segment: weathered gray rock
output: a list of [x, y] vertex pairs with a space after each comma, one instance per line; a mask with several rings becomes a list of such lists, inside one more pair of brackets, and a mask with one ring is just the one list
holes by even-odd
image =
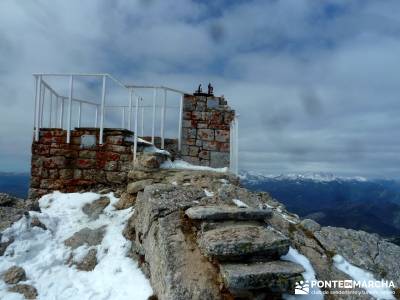
[[64, 244], [69, 247], [73, 249], [75, 249], [82, 245], [86, 244], [89, 246], [94, 246], [100, 244], [103, 239], [105, 232], [105, 227], [103, 226], [96, 229], [84, 228], [74, 234], [69, 238], [64, 241]]
[[40, 221], [38, 217], [33, 217], [31, 220], [31, 225], [32, 227], [36, 227], [40, 228], [44, 230], [47, 230], [47, 227]]
[[[14, 241], [14, 239], [10, 239], [6, 242], [1, 242], [0, 245], [0, 256], [3, 256], [6, 251], [8, 246], [12, 244]], [[0, 241], [1, 239], [1, 234], [0, 236]]]
[[136, 165], [137, 163], [137, 167], [150, 170], [154, 169], [158, 169], [163, 162], [168, 158], [168, 155], [161, 153], [140, 153], [142, 154], [138, 155]]
[[314, 233], [319, 242], [329, 251], [335, 254], [340, 254], [351, 263], [359, 267], [372, 272], [380, 279], [394, 280], [396, 286], [400, 286], [400, 260], [392, 258], [400, 256], [400, 247], [384, 240], [375, 234], [371, 234], [366, 232], [349, 229], [333, 227], [322, 227], [321, 230]]
[[101, 198], [90, 203], [85, 204], [82, 209], [82, 210], [90, 219], [94, 220], [98, 218], [99, 216], [109, 204], [111, 200], [107, 197], [101, 197]]
[[38, 295], [36, 288], [31, 285], [25, 284], [18, 284], [13, 286], [12, 286], [8, 289], [11, 293], [12, 292], [23, 294], [26, 299], [36, 299], [36, 298]]
[[91, 271], [94, 269], [97, 264], [97, 250], [95, 249], [90, 249], [83, 259], [79, 262], [76, 263], [77, 270], [78, 269], [84, 271]]
[[178, 188], [171, 185], [157, 184], [145, 188], [144, 192], [138, 194], [134, 216], [130, 220], [124, 233], [128, 237], [132, 238], [135, 254], [141, 256], [146, 260], [141, 266], [145, 273], [149, 275], [153, 289], [159, 300], [168, 299], [184, 300], [189, 299], [220, 299], [220, 295], [218, 283], [218, 271], [200, 252], [194, 238], [188, 240], [188, 234], [182, 225], [184, 209], [196, 203], [192, 201], [199, 201], [204, 195], [203, 190], [192, 187]]
[[145, 179], [147, 180], [142, 180], [130, 183], [127, 186], [127, 192], [131, 194], [136, 194], [140, 191], [143, 191], [145, 187], [150, 185], [154, 182], [153, 181], [152, 179]]
[[115, 208], [119, 210], [126, 209], [130, 207], [134, 206], [136, 200], [136, 196], [125, 192], [123, 193], [122, 193], [120, 198], [119, 201], [115, 204], [114, 205]]
[[321, 227], [318, 223], [311, 219], [305, 219], [300, 222], [300, 223], [305, 229], [311, 232], [313, 232], [317, 231], [321, 229]]
[[190, 219], [197, 220], [217, 221], [226, 220], [258, 220], [263, 221], [271, 216], [271, 210], [267, 209], [241, 208], [234, 206], [230, 206], [221, 205], [217, 206], [198, 206], [189, 208], [185, 213]]
[[221, 273], [225, 284], [228, 289], [234, 293], [236, 291], [258, 289], [266, 289], [272, 292], [281, 292], [294, 291], [295, 282], [303, 279], [301, 273], [305, 271], [302, 266], [288, 261], [273, 261], [271, 262], [267, 262], [244, 264], [221, 264]]
[[0, 193], [0, 206], [9, 206], [15, 203], [17, 200], [16, 198], [9, 195], [5, 193]]
[[9, 284], [15, 284], [21, 281], [27, 280], [26, 279], [26, 275], [25, 270], [21, 267], [16, 266], [12, 266], [3, 274], [3, 278], [6, 283]]
[[290, 243], [288, 239], [270, 228], [266, 228], [262, 226], [241, 224], [243, 225], [233, 225], [219, 228], [207, 231], [203, 234], [199, 240], [200, 247], [205, 255], [220, 260], [244, 260], [249, 258], [254, 259], [264, 258], [277, 259], [288, 252]]

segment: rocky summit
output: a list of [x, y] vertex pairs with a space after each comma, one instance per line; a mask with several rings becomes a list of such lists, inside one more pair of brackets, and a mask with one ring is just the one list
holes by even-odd
[[[151, 285], [151, 290], [144, 290], [140, 299], [146, 299], [152, 290], [153, 295], [149, 299], [169, 300], [206, 299], [226, 300], [239, 299], [290, 299], [298, 283], [312, 280], [329, 281], [352, 280], [385, 280], [394, 282], [394, 287], [389, 288], [390, 297], [378, 297], [376, 292], [358, 287], [355, 294], [343, 294], [347, 290], [339, 286], [314, 288], [317, 299], [400, 299], [400, 247], [384, 240], [376, 234], [342, 228], [324, 227], [312, 220], [302, 219], [286, 210], [282, 204], [265, 193], [252, 192], [240, 186], [238, 178], [228, 173], [217, 172], [213, 169], [199, 170], [183, 170], [163, 168], [163, 161], [168, 159], [158, 152], [154, 157], [147, 152], [129, 169], [127, 182], [122, 185], [91, 191], [96, 193], [67, 194], [57, 193], [45, 196], [40, 200], [41, 208], [46, 212], [45, 216], [37, 212], [30, 212], [22, 200], [1, 196], [0, 206], [4, 211], [11, 210], [16, 214], [2, 222], [3, 229], [18, 220], [27, 224], [19, 227], [28, 230], [23, 239], [27, 239], [33, 232], [47, 239], [62, 233], [53, 226], [63, 226], [68, 223], [67, 230], [59, 239], [66, 254], [61, 260], [62, 268], [69, 268], [87, 274], [121, 276], [127, 267], [104, 268], [106, 262], [113, 265], [127, 259], [131, 264], [136, 261]], [[24, 281], [35, 283], [34, 274], [43, 274], [41, 267], [38, 273], [32, 273], [32, 264], [27, 264], [28, 268], [9, 264], [1, 275], [7, 289], [33, 299], [46, 293], [41, 284], [26, 285]], [[0, 254], [11, 258], [19, 253], [14, 241], [22, 239], [9, 230], [7, 236], [0, 241]], [[49, 221], [49, 213], [58, 209], [61, 216], [65, 216], [61, 200], [74, 212], [62, 222], [59, 216], [56, 222]], [[139, 291], [133, 283], [118, 288], [129, 288]], [[53, 285], [46, 281], [46, 289], [51, 290]], [[128, 284], [133, 274], [122, 280]], [[56, 262], [48, 262], [49, 269]], [[119, 260], [111, 262], [116, 254]], [[104, 296], [110, 291], [104, 289]], [[73, 197], [83, 197], [79, 201]]]
[[[173, 170], [169, 169], [147, 170], [138, 164], [129, 174], [128, 192], [135, 190], [135, 211], [124, 231], [125, 236], [132, 241], [131, 256], [137, 258], [142, 269], [149, 278], [157, 299], [280, 299], [294, 293], [296, 282], [307, 280], [337, 281], [342, 280], [360, 280], [352, 272], [343, 270], [336, 261], [337, 256], [354, 268], [376, 280], [391, 280], [399, 288], [400, 247], [385, 241], [375, 234], [341, 228], [323, 227], [309, 219], [301, 220], [298, 216], [287, 211], [283, 205], [265, 193], [251, 192], [241, 187], [236, 177], [225, 173], [206, 171]], [[375, 299], [372, 295], [361, 289], [359, 294], [342, 296], [343, 287], [325, 287], [319, 291], [321, 299]], [[399, 298], [399, 289], [388, 291]], [[145, 186], [142, 180], [149, 180]]]

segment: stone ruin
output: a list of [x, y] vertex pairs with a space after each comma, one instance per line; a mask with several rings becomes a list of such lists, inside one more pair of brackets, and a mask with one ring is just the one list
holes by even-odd
[[[127, 179], [127, 173], [132, 167], [134, 132], [124, 129], [104, 129], [103, 136], [103, 144], [99, 145], [99, 128], [76, 128], [71, 131], [71, 143], [66, 143], [67, 131], [60, 128], [41, 128], [39, 132], [39, 140], [32, 143], [30, 198], [36, 198], [54, 190], [65, 192], [74, 192], [89, 189], [93, 187], [125, 184]], [[196, 95], [185, 94], [183, 100], [181, 151], [178, 150], [178, 139], [164, 139], [164, 149], [170, 152], [172, 161], [176, 158], [182, 159], [192, 164], [215, 167], [228, 167], [230, 163], [230, 125], [235, 116], [235, 112], [227, 105], [225, 98], [206, 94]], [[161, 141], [160, 137], [155, 137], [154, 143], [156, 147], [161, 147]], [[143, 149], [143, 142], [138, 142], [138, 149], [139, 154]], [[150, 142], [151, 137], [140, 137]]]

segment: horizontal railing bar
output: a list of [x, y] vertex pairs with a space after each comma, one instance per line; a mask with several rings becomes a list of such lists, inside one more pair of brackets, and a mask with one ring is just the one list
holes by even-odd
[[108, 74], [104, 73], [33, 73], [34, 76], [55, 76], [59, 77], [70, 76], [86, 76], [84, 77], [91, 76], [108, 76]]
[[[105, 106], [105, 108], [129, 108], [129, 106], [119, 105], [114, 105], [110, 106]], [[142, 106], [140, 106], [139, 104], [139, 108], [153, 108], [152, 104], [150, 107], [150, 105]], [[179, 106], [164, 106], [167, 108], [179, 108]], [[163, 106], [161, 106], [156, 106], [156, 108], [159, 108]]]
[[[76, 98], [72, 98], [72, 101], [79, 102], [91, 105], [95, 105], [96, 106], [100, 105], [100, 104], [86, 100]], [[64, 100], [67, 99], [69, 99], [69, 97], [62, 96], [58, 96]]]
[[34, 73], [31, 75], [36, 76], [55, 76], [60, 77], [79, 76], [86, 77], [95, 76], [97, 77], [106, 76], [108, 77], [122, 87], [127, 88], [136, 88], [153, 89], [151, 88], [163, 89], [167, 90], [181, 94], [189, 94], [185, 92], [177, 89], [176, 89], [164, 86], [139, 85], [125, 84], [111, 75], [107, 73]]
[[163, 86], [159, 86], [143, 85], [126, 85], [127, 88], [140, 89], [163, 89], [174, 92], [181, 94], [189, 94], [183, 91], [167, 87]]

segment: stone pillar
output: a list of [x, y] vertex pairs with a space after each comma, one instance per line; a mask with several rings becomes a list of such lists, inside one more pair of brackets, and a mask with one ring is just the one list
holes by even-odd
[[190, 163], [197, 165], [201, 165], [213, 167], [228, 167], [230, 156], [230, 124], [234, 118], [235, 112], [227, 105], [227, 101], [222, 97], [218, 97], [207, 95], [184, 95], [182, 130], [182, 147], [181, 151], [182, 159]]

